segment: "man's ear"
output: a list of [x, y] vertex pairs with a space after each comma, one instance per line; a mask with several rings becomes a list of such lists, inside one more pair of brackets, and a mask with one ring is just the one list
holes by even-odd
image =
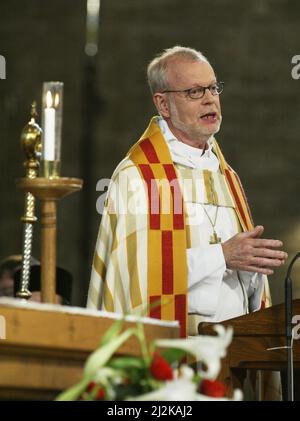
[[158, 111], [163, 118], [169, 118], [170, 116], [169, 107], [169, 103], [165, 94], [159, 93], [157, 93], [153, 95], [153, 100], [156, 107]]

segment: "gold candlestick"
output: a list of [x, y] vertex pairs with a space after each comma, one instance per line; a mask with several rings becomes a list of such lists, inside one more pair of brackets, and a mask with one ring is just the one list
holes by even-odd
[[[26, 299], [30, 298], [31, 294], [28, 288], [29, 287], [30, 271], [30, 264], [32, 248], [33, 230], [33, 225], [37, 219], [35, 215], [35, 197], [30, 193], [26, 191], [25, 198], [25, 205], [24, 216], [20, 219], [23, 223], [23, 240], [21, 282], [20, 290], [17, 293], [17, 297]], [[39, 166], [39, 160], [41, 153], [41, 135], [42, 131], [36, 122], [37, 113], [36, 110], [36, 103], [33, 101], [31, 108], [31, 118], [28, 124], [24, 128], [21, 135], [21, 145], [26, 157], [24, 164], [26, 171], [26, 179], [31, 180], [37, 177]]]
[[31, 193], [41, 200], [41, 282], [42, 302], [55, 303], [56, 285], [56, 249], [57, 227], [56, 221], [57, 217], [57, 202], [64, 197], [81, 189], [83, 183], [81, 179], [73, 178], [59, 177], [51, 179], [38, 177], [34, 179], [24, 178], [17, 180], [17, 187]]

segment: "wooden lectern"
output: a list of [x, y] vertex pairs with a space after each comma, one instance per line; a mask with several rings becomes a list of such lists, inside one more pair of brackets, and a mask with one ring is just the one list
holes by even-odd
[[[2, 335], [0, 331], [0, 399], [28, 399], [33, 400], [44, 399], [54, 399], [58, 393], [76, 383], [80, 380], [84, 363], [89, 354], [99, 345], [102, 335], [115, 321], [118, 316], [112, 313], [49, 304], [26, 302], [9, 298], [0, 298], [0, 315], [2, 322]], [[179, 327], [178, 322], [168, 322], [145, 318], [143, 320], [146, 337], [148, 341], [158, 338], [179, 338]], [[135, 355], [139, 354], [139, 347], [136, 338], [132, 337], [117, 351], [122, 354]], [[129, 317], [125, 324], [125, 329], [135, 322]]]
[[[231, 344], [228, 350], [227, 355], [222, 364], [222, 370], [219, 377], [228, 387], [229, 393], [235, 388], [241, 388], [241, 381], [243, 378], [244, 369], [271, 370], [282, 370], [286, 369], [287, 363], [287, 351], [283, 348], [286, 344], [285, 331], [285, 317], [284, 304], [272, 306], [272, 307], [222, 322], [225, 327], [232, 326], [234, 330], [234, 336]], [[300, 339], [295, 339], [293, 349], [295, 376], [300, 367]], [[213, 324], [209, 323], [200, 323], [199, 328], [199, 334], [211, 334], [214, 332], [212, 328]], [[300, 315], [300, 299], [293, 300], [293, 316]], [[282, 348], [272, 350], [271, 348]]]

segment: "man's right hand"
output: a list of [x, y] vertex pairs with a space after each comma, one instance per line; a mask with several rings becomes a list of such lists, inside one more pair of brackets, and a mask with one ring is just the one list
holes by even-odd
[[264, 230], [264, 226], [257, 226], [253, 229], [243, 233], [239, 233], [222, 244], [223, 252], [227, 268], [235, 270], [240, 270], [259, 273], [267, 275], [273, 274], [273, 268], [278, 267], [285, 263], [288, 256], [286, 252], [274, 249], [282, 247], [283, 243], [279, 240], [260, 238]]

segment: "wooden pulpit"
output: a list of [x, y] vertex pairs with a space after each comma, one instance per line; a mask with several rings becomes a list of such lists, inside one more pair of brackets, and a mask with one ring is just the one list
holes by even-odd
[[[29, 302], [8, 298], [0, 298], [0, 399], [9, 399], [52, 400], [62, 391], [80, 380], [84, 363], [89, 354], [99, 345], [102, 335], [115, 321], [118, 316], [114, 314], [80, 308]], [[143, 320], [146, 337], [148, 341], [158, 338], [179, 338], [179, 327], [178, 322], [168, 322], [145, 318]], [[138, 355], [140, 351], [137, 339], [132, 337], [117, 351], [121, 354]], [[135, 322], [133, 317], [128, 317], [123, 329], [132, 326]]]
[[[245, 369], [268, 370], [285, 370], [287, 365], [287, 353], [286, 349], [281, 347], [286, 346], [285, 329], [285, 317], [284, 304], [272, 306], [272, 307], [222, 322], [225, 327], [232, 326], [234, 330], [234, 336], [231, 344], [228, 350], [227, 355], [222, 364], [222, 370], [219, 377], [227, 386], [229, 391], [236, 387], [241, 388], [241, 382]], [[300, 339], [295, 339], [293, 346], [293, 355], [294, 367], [296, 376], [298, 375], [300, 367]], [[199, 328], [199, 334], [213, 334], [212, 323], [200, 323]], [[293, 300], [293, 316], [300, 315], [300, 299]], [[298, 327], [298, 335], [300, 330]]]

